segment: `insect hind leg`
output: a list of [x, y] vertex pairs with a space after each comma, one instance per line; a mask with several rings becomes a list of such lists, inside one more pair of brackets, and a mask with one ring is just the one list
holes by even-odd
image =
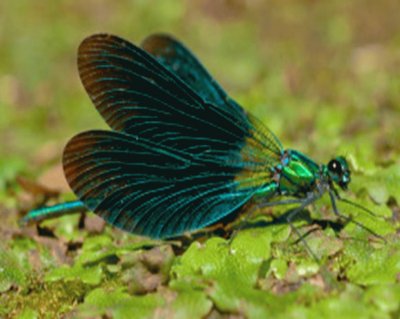
[[230, 237], [230, 241], [231, 241], [235, 238], [239, 231], [243, 230], [248, 223], [248, 222], [253, 216], [255, 211], [256, 211], [263, 208], [283, 205], [294, 204], [300, 204], [304, 202], [304, 200], [302, 199], [284, 199], [286, 200], [274, 201], [265, 201], [258, 203], [257, 203], [252, 207], [250, 209], [244, 216], [237, 227], [235, 228], [234, 229]]
[[285, 214], [284, 221], [288, 224], [298, 237], [300, 241], [304, 244], [304, 246], [312, 258], [319, 264], [319, 259], [309, 246], [306, 241], [303, 234], [301, 234], [297, 227], [293, 223], [296, 216], [301, 212], [308, 206], [318, 199], [320, 196], [312, 194], [306, 198], [298, 199], [299, 198], [290, 199], [286, 199], [279, 201], [267, 201], [256, 204], [246, 215], [244, 219], [237, 229], [235, 229], [231, 236], [230, 241], [231, 243], [239, 231], [244, 228], [245, 223], [249, 220], [256, 210], [269, 207], [292, 204], [298, 204], [300, 205], [290, 210]]
[[294, 232], [295, 232], [299, 239], [303, 244], [306, 249], [312, 258], [318, 263], [320, 263], [320, 260], [312, 250], [306, 241], [303, 234], [301, 234], [297, 227], [293, 224], [293, 220], [297, 214], [298, 214], [311, 204], [317, 199], [320, 198], [317, 196], [312, 196], [302, 200], [301, 205], [289, 211], [286, 217], [286, 221]]

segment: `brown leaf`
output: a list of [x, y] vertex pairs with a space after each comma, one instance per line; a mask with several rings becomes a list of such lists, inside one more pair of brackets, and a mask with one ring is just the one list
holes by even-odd
[[160, 286], [164, 281], [163, 274], [154, 274], [149, 271], [143, 264], [140, 263], [125, 271], [122, 277], [122, 281], [128, 286], [128, 291], [133, 294], [143, 294], [157, 290], [158, 286]]
[[91, 214], [87, 214], [85, 219], [84, 221], [85, 229], [87, 229], [89, 233], [95, 233], [93, 234], [102, 233], [105, 227], [106, 223], [102, 218], [96, 215]]
[[46, 171], [39, 178], [39, 183], [52, 190], [56, 191], [60, 193], [70, 192], [70, 188], [64, 176], [63, 168], [61, 164], [58, 164], [53, 166]]
[[71, 264], [72, 262], [71, 256], [68, 256], [67, 251], [68, 253], [68, 248], [65, 242], [62, 241], [56, 238], [47, 237], [39, 236], [35, 236], [35, 240], [39, 243], [43, 245], [48, 248], [50, 252], [53, 257], [58, 263], [59, 265], [69, 263], [67, 264]]
[[20, 176], [19, 175], [16, 179], [17, 183], [22, 187], [22, 189], [36, 197], [36, 196], [40, 196], [53, 197], [58, 195], [58, 192], [55, 190], [47, 187], [39, 183], [30, 180], [24, 177]]
[[174, 255], [170, 245], [161, 246], [155, 247], [147, 251], [143, 251], [138, 254], [134, 254], [129, 257], [125, 255], [125, 261], [122, 262], [123, 266], [129, 265], [129, 269], [126, 269], [122, 277], [122, 281], [128, 285], [130, 293], [137, 294], [142, 294], [158, 290], [161, 285], [167, 282], [170, 268]]

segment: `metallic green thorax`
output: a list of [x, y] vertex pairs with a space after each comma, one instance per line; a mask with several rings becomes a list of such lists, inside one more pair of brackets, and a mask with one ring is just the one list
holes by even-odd
[[299, 197], [305, 197], [307, 193], [312, 192], [315, 188], [318, 180], [328, 178], [326, 165], [319, 165], [303, 154], [294, 150], [285, 150], [282, 154], [281, 162], [271, 169], [272, 180], [261, 188], [257, 194], [257, 195], [263, 197], [267, 197], [279, 195]]
[[295, 150], [286, 150], [282, 158], [282, 165], [278, 167], [276, 172], [278, 179], [279, 186], [278, 187], [279, 192], [283, 195], [297, 196], [301, 196], [311, 191], [315, 186], [316, 180], [320, 178], [321, 167], [305, 155]]

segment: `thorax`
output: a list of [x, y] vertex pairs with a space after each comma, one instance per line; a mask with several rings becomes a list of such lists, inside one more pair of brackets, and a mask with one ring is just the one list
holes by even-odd
[[322, 176], [321, 175], [322, 167], [300, 152], [293, 150], [285, 150], [282, 156], [281, 163], [273, 168], [273, 179], [278, 183], [278, 190], [280, 194], [285, 195], [299, 197], [303, 197], [308, 193], [315, 190]]

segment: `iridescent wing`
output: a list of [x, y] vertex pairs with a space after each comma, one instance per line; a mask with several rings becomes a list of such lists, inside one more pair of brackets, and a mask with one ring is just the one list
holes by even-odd
[[206, 162], [195, 158], [190, 154], [166, 147], [125, 133], [109, 131], [88, 131], [75, 136], [66, 147], [64, 155], [64, 169], [69, 183], [80, 199], [91, 209], [110, 223], [129, 232], [146, 235], [156, 238], [169, 237], [190, 230], [201, 228], [216, 221], [245, 203], [252, 195], [251, 189], [239, 189], [235, 179], [236, 167], [225, 167], [215, 162]]
[[227, 107], [242, 112], [243, 111], [225, 92], [218, 83], [208, 72], [195, 56], [180, 42], [171, 36], [164, 34], [155, 34], [146, 38], [141, 45], [143, 49], [151, 54], [164, 66], [170, 71], [175, 74], [205, 101], [217, 106], [225, 108]]
[[114, 131], [89, 131], [74, 137], [66, 146], [63, 159], [65, 174], [70, 185], [78, 197], [87, 206], [112, 224], [129, 231], [154, 237], [167, 237], [206, 226], [229, 214], [248, 201], [258, 189], [270, 181], [270, 167], [280, 162], [282, 150], [279, 142], [271, 132], [239, 108], [234, 112], [230, 109], [207, 101], [148, 53], [128, 42], [117, 37], [108, 35], [95, 35], [84, 40], [79, 49], [78, 62], [80, 75], [85, 88], [99, 112]]

